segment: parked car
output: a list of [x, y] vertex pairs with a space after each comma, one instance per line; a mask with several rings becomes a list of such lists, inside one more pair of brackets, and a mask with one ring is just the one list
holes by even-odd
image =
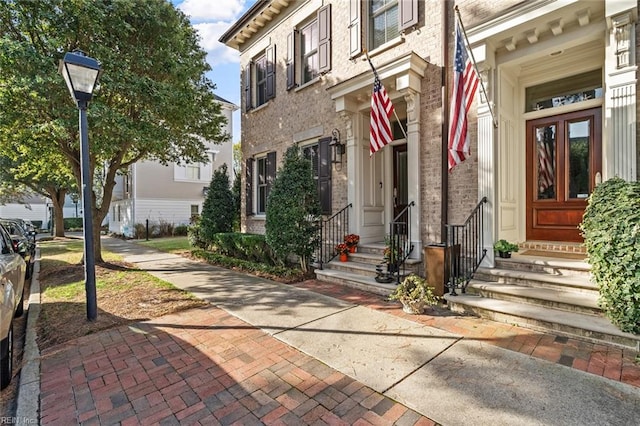
[[34, 243], [35, 244], [37, 233], [37, 231], [35, 227], [31, 221], [26, 219], [14, 218], [10, 218], [9, 220], [13, 221], [19, 224], [22, 228], [26, 235], [32, 239]]
[[24, 285], [27, 266], [22, 256], [15, 251], [12, 239], [3, 226], [0, 225], [0, 389], [4, 389], [10, 383], [13, 372], [13, 319], [22, 315], [24, 310]]
[[30, 278], [34, 268], [36, 253], [36, 245], [35, 240], [33, 240], [25, 234], [21, 226], [16, 222], [10, 219], [0, 219], [0, 225], [2, 225], [9, 234], [13, 242], [14, 250], [21, 255], [22, 255], [27, 265], [25, 277]]

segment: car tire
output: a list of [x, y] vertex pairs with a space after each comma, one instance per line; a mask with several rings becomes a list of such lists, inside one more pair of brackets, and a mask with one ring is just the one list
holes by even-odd
[[13, 320], [10, 325], [7, 337], [0, 342], [0, 389], [3, 389], [8, 386], [12, 378], [13, 360]]
[[17, 306], [16, 307], [15, 316], [18, 317], [22, 316], [24, 312], [24, 288], [23, 291], [21, 295], [20, 300]]

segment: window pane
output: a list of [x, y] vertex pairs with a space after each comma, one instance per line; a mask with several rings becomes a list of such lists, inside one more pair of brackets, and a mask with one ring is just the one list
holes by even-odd
[[556, 107], [564, 105], [602, 97], [602, 70], [598, 69], [569, 77], [526, 88], [526, 103], [525, 108], [526, 112]]
[[314, 53], [314, 55], [307, 57], [305, 61], [303, 81], [307, 82], [317, 77], [319, 73], [318, 70], [318, 55]]
[[369, 20], [370, 46], [373, 49], [399, 36], [400, 35], [398, 23], [398, 0], [380, 0], [370, 2], [369, 15]]
[[555, 153], [556, 151], [556, 125], [546, 126], [535, 128], [536, 133], [537, 161], [538, 166], [537, 171], [538, 193], [537, 199], [556, 199]]
[[589, 169], [589, 144], [590, 120], [569, 123], [568, 128], [569, 150], [569, 198], [575, 198], [584, 199], [588, 197], [590, 192], [589, 181], [590, 172]]

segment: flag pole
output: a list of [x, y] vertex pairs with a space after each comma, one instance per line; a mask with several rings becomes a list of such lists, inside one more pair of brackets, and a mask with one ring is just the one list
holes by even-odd
[[[408, 141], [408, 137], [406, 132], [399, 118], [395, 109], [394, 107], [394, 115], [401, 130], [406, 140]], [[375, 77], [379, 80], [380, 80], [376, 70], [372, 63], [368, 54], [368, 52], [365, 48], [364, 52], [367, 60], [373, 72]]]
[[477, 67], [475, 58], [469, 42], [467, 36], [465, 28], [463, 24], [458, 6], [456, 5], [454, 9], [464, 36], [466, 46], [465, 46], [471, 57], [473, 66], [478, 76], [480, 83], [481, 88], [484, 95], [487, 100], [487, 104], [492, 118], [492, 122], [495, 128], [498, 128], [498, 123], [494, 114], [490, 99], [487, 94], [482, 77]]

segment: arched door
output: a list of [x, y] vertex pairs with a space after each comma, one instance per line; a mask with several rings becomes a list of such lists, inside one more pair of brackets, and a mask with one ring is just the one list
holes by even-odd
[[527, 240], [537, 240], [583, 242], [578, 226], [581, 222], [588, 198], [595, 186], [597, 177], [601, 174], [602, 153], [601, 146], [601, 108], [591, 109], [527, 121], [526, 131], [527, 157], [527, 203], [526, 212]]

